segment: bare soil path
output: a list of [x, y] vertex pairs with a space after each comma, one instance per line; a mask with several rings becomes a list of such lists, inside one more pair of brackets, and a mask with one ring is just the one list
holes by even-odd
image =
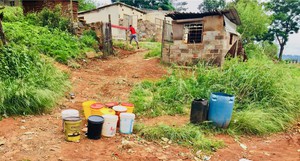
[[[73, 87], [72, 91], [75, 95], [75, 99], [64, 98], [61, 102], [51, 113], [38, 116], [11, 117], [0, 121], [0, 161], [13, 160], [29, 160], [36, 161], [40, 160], [61, 161], [99, 161], [122, 160], [147, 160], [151, 161], [160, 160], [195, 160], [190, 149], [174, 145], [169, 146], [162, 142], [148, 142], [135, 135], [118, 135], [112, 138], [102, 138], [96, 141], [87, 139], [82, 134], [82, 140], [78, 143], [65, 142], [62, 130], [61, 109], [70, 108], [81, 110], [81, 103], [87, 100], [94, 99], [102, 102], [113, 101], [128, 101], [128, 97], [133, 85], [146, 79], [151, 80], [156, 80], [161, 78], [168, 73], [166, 68], [159, 64], [159, 59], [143, 60], [143, 50], [135, 53], [131, 52], [123, 52], [118, 58], [114, 57], [104, 60], [96, 59], [81, 63], [82, 68], [78, 69], [72, 69], [59, 65], [62, 69], [70, 73], [70, 77]], [[227, 146], [226, 148], [218, 150], [210, 160], [237, 160], [244, 158], [255, 160], [295, 160], [300, 161], [300, 136], [299, 131], [292, 133], [278, 134], [267, 138], [251, 137], [243, 137], [239, 141], [247, 146], [246, 150], [242, 149], [239, 143], [229, 136], [215, 136], [219, 139], [223, 139]], [[162, 122], [176, 126], [179, 126], [188, 122], [188, 116], [176, 116], [177, 123], [172, 122], [172, 117], [168, 116], [164, 116], [154, 119], [150, 119], [144, 118], [140, 120], [150, 125], [156, 124]]]

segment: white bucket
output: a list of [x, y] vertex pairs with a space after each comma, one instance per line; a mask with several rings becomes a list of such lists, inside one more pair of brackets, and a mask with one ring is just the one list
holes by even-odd
[[124, 134], [131, 134], [133, 131], [133, 123], [134, 125], [135, 114], [131, 113], [121, 113], [120, 116], [120, 132]]
[[118, 116], [114, 115], [110, 115], [109, 114], [101, 116], [104, 118], [104, 123], [102, 129], [102, 135], [108, 137], [112, 137], [116, 134], [116, 130], [117, 126]]
[[79, 117], [77, 118], [81, 117], [79, 115], [79, 111], [74, 109], [65, 109], [67, 110], [63, 110], [61, 113], [63, 122], [62, 121], [63, 131], [62, 129], [63, 133], [65, 131], [64, 127], [65, 125], [64, 124], [64, 120], [69, 117]]

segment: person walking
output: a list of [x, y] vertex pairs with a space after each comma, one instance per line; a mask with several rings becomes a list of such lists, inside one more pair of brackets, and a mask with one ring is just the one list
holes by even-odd
[[137, 45], [138, 50], [139, 48], [139, 46], [136, 32], [134, 28], [134, 26], [133, 28], [131, 24], [129, 27], [129, 31], [131, 32], [130, 39], [130, 45], [133, 39], [134, 39]]

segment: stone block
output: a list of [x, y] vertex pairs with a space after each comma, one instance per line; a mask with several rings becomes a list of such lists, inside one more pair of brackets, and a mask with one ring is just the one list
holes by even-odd
[[215, 49], [223, 49], [223, 45], [215, 45]]
[[215, 40], [223, 40], [224, 38], [224, 36], [215, 36]]
[[189, 50], [187, 49], [181, 49], [181, 51], [180, 49], [181, 53], [189, 53]]
[[188, 49], [188, 45], [186, 44], [180, 44], [179, 47], [179, 49]]
[[214, 49], [210, 50], [210, 53], [218, 53], [220, 51], [217, 49]]

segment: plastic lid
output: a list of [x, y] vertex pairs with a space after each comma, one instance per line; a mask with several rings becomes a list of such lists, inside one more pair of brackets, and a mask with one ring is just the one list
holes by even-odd
[[134, 104], [126, 102], [120, 104], [123, 106], [133, 107], [134, 105]]
[[107, 114], [102, 116], [105, 120], [109, 119], [110, 120], [118, 120], [118, 116], [117, 115], [113, 115]]
[[95, 123], [103, 123], [104, 122], [104, 118], [101, 116], [93, 115], [89, 117], [88, 116], [88, 121]]
[[120, 118], [135, 118], [135, 114], [131, 113], [121, 113], [120, 116]]
[[67, 110], [63, 110], [61, 113], [63, 118], [70, 116], [70, 115], [73, 116], [77, 117], [78, 116], [79, 118], [79, 111], [74, 109], [65, 109]]
[[119, 112], [123, 112], [127, 111], [127, 108], [123, 106], [114, 106], [113, 109], [114, 110]]
[[79, 117], [67, 117], [63, 119], [65, 120], [63, 121], [78, 121], [82, 119]]
[[101, 103], [95, 103], [91, 105], [91, 108], [96, 109], [100, 109], [104, 107], [105, 106]]
[[117, 102], [107, 102], [109, 103], [105, 103], [106, 108], [107, 107], [111, 107], [119, 105], [119, 103]]

